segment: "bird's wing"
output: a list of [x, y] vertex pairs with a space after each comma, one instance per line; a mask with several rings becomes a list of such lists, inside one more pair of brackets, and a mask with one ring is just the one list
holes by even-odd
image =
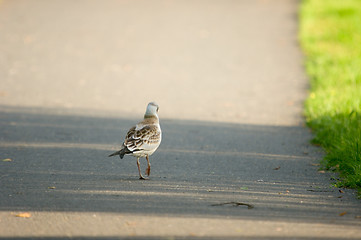
[[128, 132], [124, 142], [124, 145], [132, 152], [142, 150], [152, 150], [159, 145], [160, 140], [161, 138], [161, 134], [160, 130], [157, 125], [146, 125], [139, 129], [135, 127], [131, 128]]

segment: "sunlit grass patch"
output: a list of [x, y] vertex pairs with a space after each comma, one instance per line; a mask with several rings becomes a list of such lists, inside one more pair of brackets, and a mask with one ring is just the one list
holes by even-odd
[[311, 90], [305, 105], [305, 113], [308, 125], [314, 130], [316, 136], [313, 142], [321, 145], [326, 151], [327, 155], [323, 163], [327, 168], [339, 171], [342, 179], [337, 185], [361, 189], [361, 1], [357, 0], [304, 0], [301, 5], [300, 18], [300, 39], [306, 58], [306, 69], [311, 81]]

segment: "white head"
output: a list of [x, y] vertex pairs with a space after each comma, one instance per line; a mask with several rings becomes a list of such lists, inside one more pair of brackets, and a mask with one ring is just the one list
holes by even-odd
[[158, 104], [154, 102], [150, 102], [147, 106], [144, 118], [148, 117], [152, 117], [154, 116], [158, 118], [157, 111], [158, 113], [159, 108]]

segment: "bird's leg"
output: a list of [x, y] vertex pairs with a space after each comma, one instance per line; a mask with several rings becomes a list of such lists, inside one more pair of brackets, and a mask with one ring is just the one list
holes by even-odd
[[146, 173], [149, 177], [150, 173], [150, 169], [151, 165], [149, 160], [149, 156], [147, 154], [146, 157], [146, 161], [147, 159], [148, 166], [146, 170]]
[[144, 180], [146, 179], [142, 176], [141, 172], [140, 167], [139, 157], [138, 159], [137, 157], [137, 164], [140, 178], [139, 176], [139, 179]]

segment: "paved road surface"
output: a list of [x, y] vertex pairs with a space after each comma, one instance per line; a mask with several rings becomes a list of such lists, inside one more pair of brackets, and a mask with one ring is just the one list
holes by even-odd
[[[357, 239], [361, 237], [361, 204], [352, 191], [330, 187], [334, 176], [329, 173], [318, 172], [318, 164], [323, 152], [309, 144], [311, 133], [303, 126], [302, 102], [306, 95], [307, 83], [302, 67], [302, 56], [297, 44], [297, 1], [288, 0], [260, 1], [14, 1], [0, 2], [0, 200], [0, 239], [62, 238], [125, 239], [170, 239], [183, 238], [206, 239], [236, 239], [243, 236], [253, 239]], [[138, 181], [135, 159], [128, 157], [122, 159], [105, 157], [118, 146], [127, 129], [144, 114], [146, 103], [152, 100], [158, 101], [164, 140], [160, 148], [151, 158], [152, 166], [151, 180]]]

